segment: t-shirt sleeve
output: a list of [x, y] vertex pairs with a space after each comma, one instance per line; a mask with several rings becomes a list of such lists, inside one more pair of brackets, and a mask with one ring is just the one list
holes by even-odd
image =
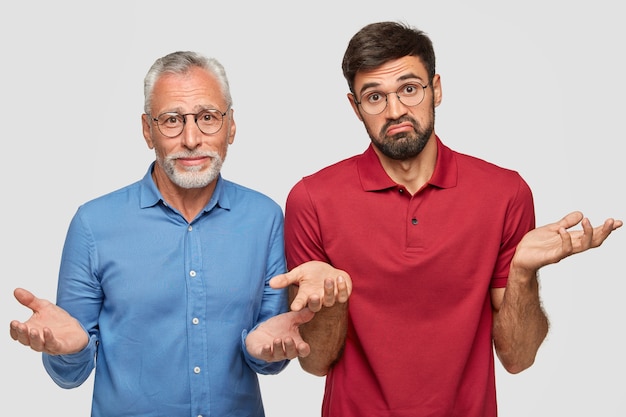
[[517, 191], [512, 197], [509, 205], [507, 211], [500, 252], [495, 266], [491, 286], [493, 288], [501, 288], [506, 286], [511, 261], [517, 246], [525, 234], [529, 231], [535, 228], [535, 216], [533, 196], [530, 188], [521, 176], [518, 175]]

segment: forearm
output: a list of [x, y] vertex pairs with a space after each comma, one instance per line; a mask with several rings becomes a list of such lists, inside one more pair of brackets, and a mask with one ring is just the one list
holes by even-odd
[[536, 354], [548, 331], [549, 324], [540, 302], [539, 291], [539, 284], [536, 272], [518, 271], [512, 269], [508, 281], [500, 306], [494, 310], [493, 336], [496, 352], [501, 362], [507, 371], [511, 373], [518, 373], [530, 367], [534, 362]]
[[[315, 314], [314, 318], [310, 321], [301, 325], [299, 328], [303, 340], [309, 344], [311, 351], [307, 357], [299, 357], [300, 366], [306, 371], [317, 376], [322, 376], [326, 375], [337, 359], [341, 356], [345, 342], [347, 330], [347, 322], [348, 302], [343, 303], [336, 303], [331, 307], [324, 307]], [[292, 300], [296, 292], [292, 286], [290, 293], [290, 300]]]

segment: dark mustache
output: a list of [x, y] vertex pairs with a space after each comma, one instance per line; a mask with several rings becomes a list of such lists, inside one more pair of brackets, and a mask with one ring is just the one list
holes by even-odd
[[398, 119], [392, 120], [391, 120], [384, 125], [383, 127], [383, 131], [386, 131], [389, 127], [403, 123], [408, 122], [417, 130], [419, 126], [419, 125], [415, 119], [409, 116], [403, 116]]

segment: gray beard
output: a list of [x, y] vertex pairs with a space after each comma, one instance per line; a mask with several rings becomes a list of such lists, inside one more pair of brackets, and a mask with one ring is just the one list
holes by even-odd
[[188, 189], [197, 188], [202, 188], [208, 185], [218, 177], [223, 163], [223, 159], [217, 153], [211, 152], [202, 153], [203, 156], [209, 156], [213, 159], [208, 169], [201, 171], [201, 167], [189, 167], [186, 171], [182, 172], [176, 169], [175, 158], [197, 156], [197, 154], [191, 153], [182, 153], [170, 155], [163, 159], [157, 157], [157, 161], [161, 166], [168, 177], [173, 183], [182, 188]]

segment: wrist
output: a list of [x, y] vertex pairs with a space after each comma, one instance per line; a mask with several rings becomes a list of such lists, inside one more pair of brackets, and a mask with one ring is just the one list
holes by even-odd
[[527, 268], [518, 266], [511, 262], [509, 273], [508, 282], [512, 284], [526, 285], [531, 284], [536, 281], [537, 277], [537, 270]]

